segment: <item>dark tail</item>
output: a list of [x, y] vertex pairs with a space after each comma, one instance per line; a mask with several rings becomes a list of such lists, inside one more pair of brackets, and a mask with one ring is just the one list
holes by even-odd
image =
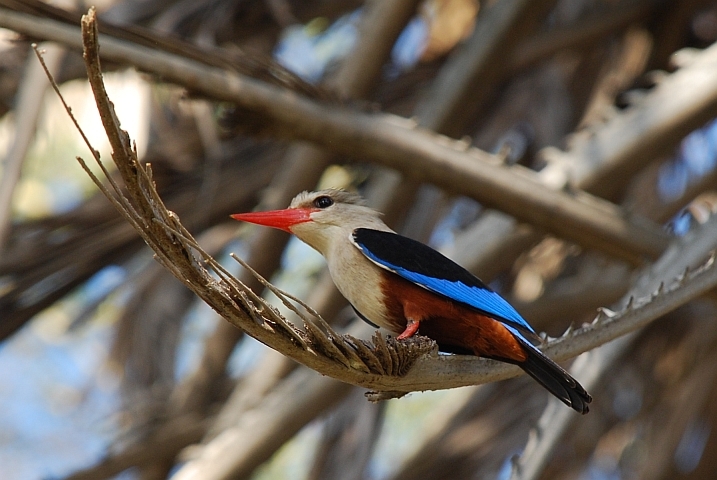
[[564, 369], [547, 357], [531, 348], [524, 348], [528, 356], [526, 361], [517, 364], [529, 375], [565, 404], [582, 414], [588, 413], [589, 409], [588, 405], [592, 400], [591, 395]]

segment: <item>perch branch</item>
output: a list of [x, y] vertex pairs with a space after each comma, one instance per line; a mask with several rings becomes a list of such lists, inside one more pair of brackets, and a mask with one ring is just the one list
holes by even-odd
[[[654, 292], [652, 296], [659, 296], [664, 287], [664, 278], [678, 278], [676, 290], [680, 290], [679, 284], [683, 283], [688, 290], [694, 287], [689, 285], [689, 267], [699, 265], [700, 261], [717, 247], [717, 217], [713, 216], [708, 222], [689, 234], [670, 248], [662, 258], [636, 279], [630, 292], [618, 303], [627, 312], [636, 304], [634, 298]], [[563, 434], [574, 420], [574, 416], [566, 415], [563, 408], [550, 400], [528, 442], [522, 456], [515, 460], [511, 478], [515, 480], [528, 480], [538, 478], [541, 474]], [[589, 352], [574, 363], [571, 373], [579, 378], [586, 389], [594, 388], [602, 376], [612, 368], [615, 361], [623, 355], [633, 342], [636, 334], [632, 333]], [[701, 269], [716, 268], [709, 265], [714, 262], [712, 256]]]
[[[492, 361], [468, 356], [436, 356], [434, 343], [422, 337], [408, 342], [397, 342], [392, 338], [384, 339], [378, 332], [370, 342], [324, 330], [318, 324], [306, 323], [306, 331], [301, 331], [281, 318], [274, 308], [256, 296], [240, 282], [228, 274], [201, 250], [173, 213], [166, 210], [153, 185], [149, 167], [140, 164], [129, 144], [129, 137], [120, 128], [112, 106], [104, 91], [97, 52], [96, 25], [93, 10], [83, 19], [83, 36], [87, 39], [85, 57], [92, 86], [107, 129], [114, 130], [107, 133], [113, 143], [113, 156], [126, 187], [127, 199], [115, 185], [112, 195], [119, 200], [114, 204], [133, 220], [134, 225], [156, 254], [158, 260], [225, 319], [261, 342], [322, 374], [356, 385], [380, 391], [408, 392], [417, 390], [440, 389], [488, 382], [514, 376], [519, 373], [517, 368]], [[603, 310], [593, 322], [548, 343], [545, 350], [548, 355], [559, 360], [569, 358], [640, 328], [661, 315], [717, 286], [717, 270], [711, 261], [691, 274], [684, 274], [667, 289], [663, 288], [632, 302], [621, 313], [613, 314]], [[205, 264], [214, 267], [219, 279], [213, 278]], [[201, 261], [196, 258], [194, 252], [199, 252]]]

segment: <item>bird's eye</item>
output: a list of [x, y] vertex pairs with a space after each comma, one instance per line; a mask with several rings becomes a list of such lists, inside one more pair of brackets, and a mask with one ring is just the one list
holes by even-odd
[[315, 207], [322, 209], [328, 208], [329, 207], [334, 204], [334, 202], [332, 198], [328, 196], [320, 196], [315, 199], [313, 203]]

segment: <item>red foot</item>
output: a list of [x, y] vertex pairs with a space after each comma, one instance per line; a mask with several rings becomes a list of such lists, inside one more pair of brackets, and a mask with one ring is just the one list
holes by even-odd
[[419, 327], [419, 321], [409, 320], [405, 329], [397, 338], [399, 340], [403, 340], [411, 337], [418, 331]]

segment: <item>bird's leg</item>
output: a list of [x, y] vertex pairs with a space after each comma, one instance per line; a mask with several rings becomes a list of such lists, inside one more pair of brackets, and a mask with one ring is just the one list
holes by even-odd
[[397, 338], [399, 340], [403, 340], [411, 337], [418, 331], [420, 322], [409, 318], [407, 321], [407, 325], [405, 329]]
[[396, 338], [399, 340], [403, 340], [411, 337], [418, 331], [420, 320], [424, 318], [423, 312], [419, 307], [410, 301], [404, 300], [403, 303], [404, 316], [407, 321], [406, 329]]

